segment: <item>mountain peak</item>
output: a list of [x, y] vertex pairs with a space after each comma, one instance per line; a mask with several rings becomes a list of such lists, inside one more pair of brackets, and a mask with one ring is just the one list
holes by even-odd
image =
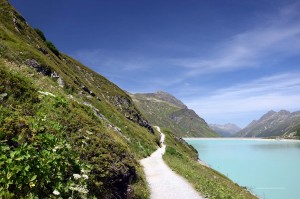
[[184, 137], [215, 137], [219, 135], [211, 129], [209, 127], [203, 118], [199, 117], [193, 110], [189, 109], [179, 100], [175, 97], [168, 93], [163, 91], [158, 91], [154, 93], [137, 93], [131, 95], [135, 103], [142, 112], [149, 120], [152, 124], [167, 128], [174, 132], [177, 136]]
[[178, 107], [186, 109], [187, 107], [186, 105], [174, 96], [164, 91], [158, 91], [153, 94], [156, 98], [157, 98], [163, 101], [165, 101], [174, 105], [178, 106]]
[[280, 114], [286, 114], [284, 115], [289, 114], [290, 114], [290, 112], [286, 110], [281, 110], [277, 113]]
[[225, 137], [229, 137], [241, 130], [242, 129], [235, 124], [229, 123], [225, 123], [227, 124], [209, 124], [209, 127], [221, 135]]
[[300, 114], [300, 112], [292, 112], [285, 110], [281, 110], [278, 112], [271, 110], [262, 116], [259, 120], [255, 120], [248, 125], [248, 126], [240, 131], [236, 134], [237, 136], [248, 137], [260, 137], [281, 136], [294, 136], [294, 132], [299, 128]]

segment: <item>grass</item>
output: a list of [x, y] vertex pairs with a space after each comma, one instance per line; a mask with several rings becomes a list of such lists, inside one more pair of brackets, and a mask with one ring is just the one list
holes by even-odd
[[[76, 181], [72, 177], [72, 173], [79, 172], [77, 165], [89, 168], [89, 178], [87, 182], [81, 182], [89, 191], [88, 197], [109, 198], [125, 197], [128, 183], [130, 185], [135, 198], [149, 198], [149, 192], [143, 172], [138, 162], [142, 158], [151, 154], [158, 146], [158, 133], [152, 133], [137, 123], [144, 118], [130, 98], [123, 90], [100, 75], [73, 59], [62, 53], [57, 56], [47, 46], [44, 40], [32, 29], [18, 12], [5, 0], [0, 0], [0, 133], [0, 141], [2, 149], [0, 153], [1, 180], [0, 185], [0, 193], [5, 193], [5, 197], [54, 197], [52, 191], [56, 189], [65, 196], [70, 196], [70, 189], [63, 190], [63, 187], [69, 187]], [[42, 154], [48, 154], [56, 164], [65, 162], [57, 159], [51, 148], [56, 147], [50, 143], [70, 146], [69, 152], [71, 160], [62, 167], [66, 171], [66, 175], [61, 176], [46, 186], [48, 191], [43, 195], [37, 195], [44, 192], [38, 189], [38, 184], [33, 186], [34, 176], [39, 177], [39, 185], [45, 184], [51, 175], [38, 175], [37, 170], [33, 167], [27, 171], [32, 177], [29, 182], [13, 181], [8, 183], [4, 180], [17, 179], [18, 173], [11, 176], [9, 171], [20, 169], [13, 166], [6, 167], [4, 158], [15, 161], [11, 154], [21, 154], [32, 153], [32, 157], [39, 157], [39, 147], [45, 148]], [[34, 59], [42, 68], [46, 68], [53, 73], [57, 73], [64, 83], [63, 88], [58, 84], [57, 78], [43, 74], [26, 64], [27, 59]], [[41, 139], [35, 139], [43, 135], [49, 136], [47, 143], [41, 143]], [[39, 91], [53, 93], [55, 97], [43, 95]], [[95, 116], [95, 109], [103, 116]], [[22, 191], [18, 191], [14, 188], [19, 186]], [[44, 163], [45, 168], [52, 164]], [[55, 137], [60, 139], [54, 142]]]
[[195, 188], [198, 191], [205, 197], [212, 199], [252, 199], [257, 198], [250, 193], [250, 192], [233, 182], [222, 174], [212, 169], [202, 165], [197, 162], [197, 151], [193, 147], [189, 145], [184, 141], [176, 137], [173, 133], [166, 129], [163, 129], [164, 134], [166, 135], [165, 142], [167, 146], [166, 152], [163, 156], [164, 161], [168, 164], [170, 168], [188, 180]]
[[165, 127], [171, 130], [177, 135], [181, 137], [216, 137], [217, 133], [210, 129], [204, 120], [197, 115], [193, 110], [187, 109], [181, 107], [159, 99], [158, 100], [154, 100], [146, 95], [140, 94], [134, 94], [136, 95], [131, 95], [138, 107], [144, 114], [151, 123], [163, 127]]

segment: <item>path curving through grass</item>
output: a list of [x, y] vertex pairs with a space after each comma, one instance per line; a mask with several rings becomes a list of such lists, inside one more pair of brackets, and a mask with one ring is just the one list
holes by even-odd
[[158, 149], [148, 157], [141, 160], [141, 164], [143, 165], [146, 176], [147, 181], [148, 181], [151, 193], [151, 199], [171, 199], [169, 198], [176, 199], [203, 199], [196, 190], [182, 177], [177, 174], [169, 168], [163, 160], [161, 156], [165, 153], [166, 146], [164, 143], [165, 134], [161, 133], [159, 126], [155, 128], [160, 132], [161, 136], [160, 140], [162, 147]]

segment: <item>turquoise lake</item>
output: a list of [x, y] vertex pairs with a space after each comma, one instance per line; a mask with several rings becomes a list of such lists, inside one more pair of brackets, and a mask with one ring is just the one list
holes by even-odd
[[241, 186], [245, 186], [259, 197], [265, 199], [300, 199], [300, 142], [296, 141], [260, 140], [248, 140], [226, 139], [184, 139], [190, 144], [199, 152], [199, 158], [205, 162], [211, 167], [227, 176], [232, 180]]

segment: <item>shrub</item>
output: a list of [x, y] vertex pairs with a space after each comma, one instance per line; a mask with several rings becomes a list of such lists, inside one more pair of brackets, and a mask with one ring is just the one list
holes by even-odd
[[46, 38], [44, 34], [40, 29], [36, 28], [34, 29], [36, 33], [40, 36], [43, 41], [46, 41]]
[[46, 41], [46, 44], [49, 49], [57, 56], [59, 56], [59, 54], [60, 54], [58, 50], [52, 42], [48, 41]]
[[[87, 193], [87, 182], [77, 180], [82, 176], [78, 173], [86, 172], [84, 165], [80, 164], [70, 146], [67, 142], [51, 134], [46, 133], [44, 134], [40, 134], [33, 138], [34, 141], [30, 143], [23, 143], [16, 147], [7, 145], [1, 142], [0, 147], [0, 198], [6, 198], [13, 197], [17, 198], [28, 197], [33, 197], [44, 198], [53, 195], [59, 195], [63, 197], [74, 195], [80, 196]], [[88, 178], [86, 174], [81, 175], [87, 180]], [[75, 187], [81, 187], [80, 193]], [[14, 141], [18, 142], [18, 138]]]
[[166, 148], [166, 153], [168, 153], [173, 156], [182, 157], [182, 154], [175, 149], [175, 148], [168, 146]]

